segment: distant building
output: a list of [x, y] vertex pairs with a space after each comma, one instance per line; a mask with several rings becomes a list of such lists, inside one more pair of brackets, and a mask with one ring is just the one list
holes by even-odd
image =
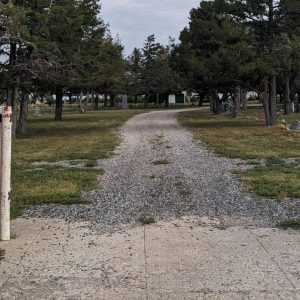
[[168, 95], [169, 99], [169, 103], [172, 104], [185, 104], [186, 102], [186, 97], [184, 93], [180, 93], [176, 94], [172, 94]]

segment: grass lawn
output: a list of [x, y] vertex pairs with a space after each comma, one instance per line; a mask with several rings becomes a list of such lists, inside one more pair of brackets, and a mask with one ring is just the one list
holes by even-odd
[[[267, 162], [265, 166], [257, 166], [253, 169], [245, 172], [239, 173], [240, 178], [246, 182], [250, 189], [260, 195], [280, 199], [287, 197], [293, 197], [300, 198], [300, 169], [295, 168], [295, 165], [285, 163], [281, 158], [300, 157], [300, 133], [294, 132], [292, 133], [278, 128], [278, 126], [270, 127], [266, 127], [263, 123], [264, 114], [262, 108], [250, 108], [238, 118], [233, 118], [228, 114], [217, 116], [212, 115], [207, 107], [199, 111], [187, 112], [180, 114], [178, 118], [181, 123], [189, 128], [193, 133], [195, 138], [203, 141], [212, 150], [220, 155], [232, 158], [251, 159], [256, 159], [265, 158]], [[294, 120], [300, 120], [300, 114], [291, 114], [293, 115], [280, 117], [279, 122], [283, 117], [289, 123]]]
[[[81, 191], [93, 189], [96, 185], [101, 171], [92, 168], [97, 159], [108, 158], [121, 140], [115, 130], [131, 117], [138, 113], [142, 113], [142, 110], [105, 110], [88, 112], [82, 115], [75, 113], [75, 109], [66, 109], [63, 116], [63, 121], [59, 122], [53, 121], [53, 113], [47, 108], [43, 108], [41, 117], [34, 117], [31, 111], [29, 115], [28, 134], [13, 141], [13, 157], [12, 180], [13, 199], [11, 209], [12, 218], [18, 216], [24, 206], [37, 204], [52, 203], [68, 204], [84, 202]], [[33, 162], [55, 162], [63, 160], [84, 160], [86, 169], [42, 166], [37, 167], [32, 165]]]

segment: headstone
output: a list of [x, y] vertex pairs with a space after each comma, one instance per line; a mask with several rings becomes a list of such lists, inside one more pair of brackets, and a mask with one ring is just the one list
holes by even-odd
[[290, 128], [291, 130], [300, 131], [300, 121], [293, 121]]
[[37, 116], [42, 116], [42, 114], [41, 114], [39, 105], [35, 105], [35, 110], [34, 115]]
[[122, 98], [122, 109], [128, 109], [128, 96], [127, 95], [123, 95]]
[[291, 104], [291, 110], [294, 114], [295, 110], [295, 104], [293, 101]]

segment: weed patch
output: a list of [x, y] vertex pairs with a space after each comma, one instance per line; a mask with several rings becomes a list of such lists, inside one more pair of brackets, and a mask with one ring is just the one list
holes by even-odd
[[153, 224], [155, 223], [155, 219], [153, 217], [141, 216], [138, 221], [143, 225], [148, 225]]
[[283, 229], [287, 229], [300, 230], [300, 219], [294, 219], [292, 220], [287, 220], [283, 221], [278, 224], [278, 227]]
[[5, 254], [5, 250], [0, 248], [0, 261], [4, 259]]
[[153, 164], [156, 165], [166, 165], [171, 163], [167, 160], [156, 160], [158, 161], [153, 161]]

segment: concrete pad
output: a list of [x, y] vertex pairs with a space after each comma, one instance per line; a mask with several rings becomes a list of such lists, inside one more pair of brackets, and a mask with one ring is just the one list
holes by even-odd
[[[287, 271], [288, 277], [284, 271], [284, 267], [280, 267], [280, 263], [287, 265], [298, 264], [294, 269], [298, 270], [300, 256], [299, 233], [268, 229], [230, 228], [225, 230], [221, 230], [214, 227], [191, 227], [186, 223], [177, 223], [176, 225], [166, 224], [148, 227], [146, 233], [147, 270], [148, 276], [147, 285], [149, 290], [158, 290], [160, 294], [154, 293], [153, 300], [156, 296], [160, 299], [200, 299], [283, 299], [295, 299], [300, 296], [300, 288], [294, 284], [298, 277], [297, 272]], [[256, 240], [258, 234], [263, 234], [266, 239], [272, 240], [272, 254], [265, 251], [264, 246]], [[286, 247], [282, 249], [282, 235], [290, 242], [290, 249]], [[282, 261], [281, 251], [286, 251], [285, 261]], [[184, 298], [190, 294], [189, 298]]]
[[12, 222], [17, 235], [15, 240], [0, 243], [0, 248], [6, 249], [5, 259], [0, 262], [0, 299], [6, 300], [17, 299], [171, 299], [300, 299], [299, 273], [300, 265], [300, 232], [284, 231], [276, 229], [233, 227], [221, 230], [216, 219], [183, 218], [144, 227], [138, 227], [118, 233], [99, 235], [91, 229], [88, 223], [67, 223], [61, 220], [19, 219]]
[[[132, 295], [132, 299], [143, 299], [145, 286], [144, 243], [143, 228], [137, 228], [128, 233], [109, 235], [97, 235], [89, 229], [86, 223], [76, 223], [69, 224], [59, 220], [28, 220], [17, 234], [17, 238], [9, 242], [0, 243], [0, 247], [6, 249], [5, 259], [0, 265], [0, 299], [108, 299], [123, 295], [122, 299], [126, 299], [126, 295]], [[29, 236], [33, 237], [28, 241], [24, 238]], [[21, 222], [24, 220], [17, 220], [13, 223]]]

